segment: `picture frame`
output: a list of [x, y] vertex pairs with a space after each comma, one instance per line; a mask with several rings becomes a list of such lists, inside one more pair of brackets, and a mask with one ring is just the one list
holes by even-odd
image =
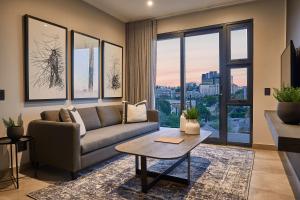
[[72, 100], [94, 100], [100, 98], [100, 39], [83, 33], [72, 30], [71, 33], [71, 60], [72, 60], [71, 64], [72, 76], [71, 81], [72, 79], [72, 85], [71, 96]]
[[68, 91], [67, 68], [68, 64], [67, 62], [68, 30], [66, 27], [29, 15], [23, 15], [24, 31], [24, 49], [25, 83], [25, 102], [44, 101], [52, 101], [67, 100], [68, 96]]
[[106, 41], [102, 41], [102, 95], [102, 99], [109, 99], [122, 98], [123, 96], [123, 47], [119, 45]]

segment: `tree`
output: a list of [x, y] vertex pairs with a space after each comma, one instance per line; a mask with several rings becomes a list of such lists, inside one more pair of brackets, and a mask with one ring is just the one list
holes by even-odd
[[232, 94], [231, 98], [234, 99], [244, 99], [244, 90], [242, 89], [237, 90], [234, 94]]
[[199, 112], [200, 118], [206, 121], [206, 122], [209, 121], [211, 114], [209, 110], [201, 103], [198, 103], [196, 107], [197, 108]]
[[232, 107], [229, 111], [231, 119], [232, 118], [245, 118], [249, 115], [248, 114], [249, 109], [246, 107], [241, 106], [237, 107]]
[[203, 101], [206, 105], [207, 106], [209, 107], [216, 104], [218, 100], [218, 96], [214, 96], [210, 95], [211, 96], [207, 96], [203, 97]]
[[170, 115], [169, 115], [167, 120], [166, 123], [168, 127], [177, 128], [178, 128], [180, 123], [179, 116], [175, 115], [177, 114], [172, 114]]
[[171, 106], [169, 101], [161, 99], [158, 99], [157, 102], [158, 105], [157, 106], [162, 113], [163, 111], [166, 115], [170, 115], [171, 111]]

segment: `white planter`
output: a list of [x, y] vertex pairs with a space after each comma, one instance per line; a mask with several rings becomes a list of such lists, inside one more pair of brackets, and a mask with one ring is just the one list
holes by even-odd
[[185, 133], [188, 134], [200, 134], [200, 126], [199, 122], [195, 119], [191, 120], [187, 120], [185, 129]]
[[180, 131], [185, 132], [186, 130], [186, 123], [187, 121], [183, 113], [180, 118]]

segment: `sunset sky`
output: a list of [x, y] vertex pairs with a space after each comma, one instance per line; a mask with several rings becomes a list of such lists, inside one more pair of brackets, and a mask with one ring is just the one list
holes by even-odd
[[[186, 47], [185, 55], [186, 75], [186, 82], [192, 82], [201, 83], [201, 74], [211, 71], [219, 71], [219, 33], [213, 33], [211, 34], [201, 35], [189, 37], [186, 37], [185, 41]], [[157, 48], [157, 85], [166, 86], [180, 86], [180, 38], [175, 39], [171, 39], [158, 41]], [[245, 39], [245, 31], [235, 31], [234, 36], [235, 40], [232, 40], [232, 47], [234, 47], [231, 54], [235, 57], [245, 57], [247, 54], [247, 43]], [[245, 69], [240, 69], [238, 70], [232, 70], [231, 73], [234, 83], [240, 86], [247, 86], [247, 75]]]

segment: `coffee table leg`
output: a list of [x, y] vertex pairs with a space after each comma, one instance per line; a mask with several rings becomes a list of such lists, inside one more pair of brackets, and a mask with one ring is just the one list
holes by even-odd
[[148, 190], [147, 174], [147, 161], [145, 156], [141, 156], [141, 180], [142, 192], [146, 193]]
[[190, 156], [190, 152], [187, 153], [187, 157], [188, 167], [187, 172], [188, 176], [187, 174], [188, 178], [187, 176], [188, 184], [190, 184], [190, 174], [191, 168], [190, 163], [191, 159]]
[[135, 163], [136, 175], [138, 175], [139, 167], [139, 156], [136, 155], [135, 158]]
[[[135, 160], [136, 164], [136, 175], [140, 175], [141, 181], [142, 191], [143, 193], [147, 193], [149, 189], [153, 187], [158, 181], [162, 179], [169, 180], [185, 184], [190, 184], [190, 167], [191, 169], [190, 163], [191, 159], [190, 158], [190, 153], [186, 153], [182, 158], [178, 160], [171, 166], [163, 172], [161, 173], [149, 171], [147, 171], [147, 161], [145, 156], [140, 156], [136, 156]], [[176, 168], [181, 163], [185, 161], [186, 159], [188, 163], [187, 170], [188, 170], [187, 175], [187, 179], [184, 179], [179, 177], [169, 176], [168, 174]], [[154, 178], [148, 185], [148, 176]], [[140, 164], [139, 161], [139, 157], [141, 158]]]

